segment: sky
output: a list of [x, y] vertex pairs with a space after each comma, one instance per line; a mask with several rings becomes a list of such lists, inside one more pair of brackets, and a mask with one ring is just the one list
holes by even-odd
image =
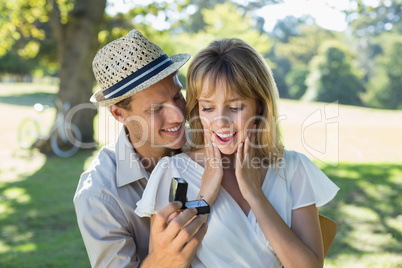
[[[344, 13], [341, 11], [350, 8], [350, 0], [337, 0], [333, 1], [325, 0], [284, 0], [284, 3], [267, 6], [257, 11], [257, 15], [264, 17], [265, 21], [264, 29], [270, 33], [278, 19], [282, 19], [290, 15], [297, 17], [300, 17], [304, 15], [310, 15], [316, 19], [316, 23], [322, 27], [330, 30], [341, 31], [345, 30], [347, 26]], [[133, 1], [121, 0], [108, 0], [114, 3], [114, 6], [107, 7], [106, 13], [107, 12], [112, 15], [118, 12], [124, 12], [134, 5]], [[160, 17], [153, 26], [158, 29], [166, 27], [163, 17]], [[246, 0], [236, 0], [238, 3]], [[145, 0], [142, 2], [150, 2], [150, 0]]]

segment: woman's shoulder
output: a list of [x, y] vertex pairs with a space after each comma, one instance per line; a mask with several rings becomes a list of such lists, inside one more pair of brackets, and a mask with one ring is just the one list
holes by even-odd
[[285, 150], [282, 158], [277, 165], [278, 170], [282, 170], [282, 171], [284, 175], [287, 179], [293, 178], [293, 177], [295, 173], [300, 173], [301, 171], [304, 173], [308, 172], [307, 173], [311, 170], [313, 170], [318, 169], [314, 163], [304, 154], [296, 151], [290, 150]]
[[282, 158], [280, 162], [283, 165], [281, 166], [287, 169], [292, 168], [296, 166], [300, 163], [300, 159], [306, 157], [305, 155], [296, 151], [290, 150], [285, 150], [283, 154]]
[[313, 164], [313, 163], [310, 158], [309, 158], [304, 154], [296, 151], [290, 150], [285, 150], [284, 152], [282, 161], [288, 166], [286, 167], [291, 167], [296, 166], [302, 163], [309, 163]]

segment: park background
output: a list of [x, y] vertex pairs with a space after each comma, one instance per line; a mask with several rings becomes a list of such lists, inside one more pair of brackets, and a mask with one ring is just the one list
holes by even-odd
[[[238, 37], [248, 42], [262, 54], [273, 71], [280, 95], [280, 117], [286, 149], [303, 152], [318, 165], [341, 189], [333, 201], [321, 209], [321, 213], [335, 220], [338, 225], [338, 233], [325, 261], [325, 267], [402, 267], [402, 212], [401, 208], [402, 160], [402, 22], [402, 1], [345, 0], [341, 9], [330, 6], [334, 1], [287, 1], [262, 0], [250, 1], [140, 1], [76, 0], [26, 0], [4, 1], [0, 3], [0, 129], [0, 267], [90, 267], [76, 221], [72, 200], [80, 174], [88, 167], [100, 146], [114, 141], [120, 128], [105, 109], [99, 109], [98, 114], [88, 112], [73, 119], [80, 127], [87, 142], [95, 140], [100, 145], [96, 148], [82, 150], [72, 158], [62, 159], [52, 155], [45, 143], [38, 149], [24, 151], [18, 147], [16, 134], [20, 121], [27, 116], [39, 116], [44, 131], [51, 128], [55, 113], [54, 100], [58, 98], [74, 105], [88, 102], [89, 96], [97, 89], [91, 70], [92, 58], [100, 47], [136, 28], [148, 38], [162, 47], [168, 55], [185, 52], [193, 55], [213, 40], [224, 37]], [[302, 9], [312, 11], [320, 5], [337, 12], [332, 23], [323, 24], [317, 15], [313, 16], [295, 11]], [[32, 106], [38, 102], [48, 105], [52, 108], [41, 114], [36, 114]], [[280, 17], [272, 15], [285, 3], [288, 10]], [[184, 87], [188, 63], [179, 74]]]

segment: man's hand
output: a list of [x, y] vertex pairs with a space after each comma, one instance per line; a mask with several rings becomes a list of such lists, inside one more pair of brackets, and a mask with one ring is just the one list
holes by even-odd
[[192, 208], [179, 212], [182, 205], [180, 202], [172, 202], [156, 214], [152, 216], [151, 221], [150, 251], [148, 256], [141, 267], [188, 267], [191, 263], [197, 248], [206, 233], [207, 225], [202, 216], [196, 216], [196, 209]]

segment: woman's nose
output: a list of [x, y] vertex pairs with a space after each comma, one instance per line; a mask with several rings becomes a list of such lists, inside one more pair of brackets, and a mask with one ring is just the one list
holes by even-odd
[[221, 128], [230, 126], [232, 123], [232, 119], [228, 116], [223, 114], [215, 117], [214, 118], [214, 122], [215, 126]]

